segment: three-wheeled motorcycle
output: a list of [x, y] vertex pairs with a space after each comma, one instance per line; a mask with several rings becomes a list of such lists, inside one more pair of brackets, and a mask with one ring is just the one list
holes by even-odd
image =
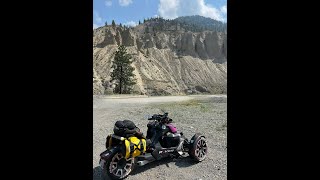
[[[118, 121], [114, 128], [114, 134], [108, 135], [106, 143], [106, 150], [100, 154], [100, 165], [103, 170], [103, 176], [107, 175], [113, 179], [124, 179], [130, 174], [135, 166], [142, 166], [148, 163], [167, 157], [175, 157], [184, 156], [187, 152], [191, 158], [198, 162], [203, 161], [206, 157], [207, 151], [208, 149], [205, 137], [199, 133], [197, 133], [192, 137], [190, 141], [186, 138], [182, 132], [178, 131], [173, 123], [172, 119], [168, 117], [168, 113], [164, 113], [163, 115], [159, 114], [155, 114], [147, 119], [150, 121], [147, 125], [147, 137], [141, 137], [134, 135], [141, 130], [131, 123], [131, 128], [124, 125], [117, 126]], [[131, 121], [125, 120], [125, 121], [129, 122]]]

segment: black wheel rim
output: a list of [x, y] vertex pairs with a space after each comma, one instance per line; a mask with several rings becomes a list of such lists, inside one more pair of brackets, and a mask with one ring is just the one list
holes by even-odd
[[205, 139], [201, 138], [201, 140], [200, 138], [196, 145], [195, 152], [195, 156], [198, 157], [198, 158], [201, 162], [204, 158], [205, 159], [207, 152], [207, 145]]
[[134, 159], [132, 158], [130, 158], [126, 160], [124, 156], [120, 153], [117, 153], [112, 159], [110, 163], [109, 170], [110, 173], [115, 176], [119, 178], [123, 178], [128, 175], [129, 175], [132, 169]]

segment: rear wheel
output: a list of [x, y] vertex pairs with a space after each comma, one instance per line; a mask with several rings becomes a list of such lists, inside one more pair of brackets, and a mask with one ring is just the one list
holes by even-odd
[[125, 159], [125, 158], [122, 153], [118, 152], [115, 152], [114, 154], [106, 164], [106, 166], [104, 170], [104, 174], [107, 174], [110, 178], [115, 179], [123, 179], [127, 177], [132, 171], [134, 167], [134, 158]]
[[195, 161], [199, 162], [203, 161], [206, 157], [208, 148], [207, 145], [205, 137], [198, 134], [197, 134], [191, 139], [191, 143], [193, 140], [193, 144], [192, 142], [189, 152], [189, 154]]

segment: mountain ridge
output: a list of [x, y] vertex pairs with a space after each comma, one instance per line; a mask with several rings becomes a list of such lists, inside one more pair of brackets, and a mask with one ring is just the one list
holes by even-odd
[[125, 45], [132, 56], [134, 60], [135, 73], [138, 84], [134, 87], [135, 93], [155, 95], [185, 94], [190, 93], [226, 93], [227, 89], [226, 85], [227, 75], [227, 34], [226, 30], [218, 31], [202, 30], [183, 28], [188, 26], [181, 24], [175, 24], [160, 18], [152, 18], [134, 27], [114, 26], [110, 25], [97, 28], [93, 30], [93, 46], [94, 94], [104, 94], [111, 91], [110, 76], [113, 54], [117, 49], [117, 45]]

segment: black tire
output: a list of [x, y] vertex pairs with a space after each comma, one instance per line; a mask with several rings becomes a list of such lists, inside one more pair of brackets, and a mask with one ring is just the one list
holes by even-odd
[[[107, 180], [106, 175], [113, 179], [117, 180], [124, 179], [133, 171], [134, 167], [134, 158], [130, 158], [126, 160], [125, 159], [123, 155], [120, 151], [117, 151], [113, 153], [110, 158], [106, 163], [105, 167], [103, 169], [103, 173], [102, 177]], [[119, 165], [120, 167], [120, 168], [118, 167]]]
[[189, 154], [196, 162], [200, 162], [204, 160], [206, 157], [208, 150], [208, 149], [205, 137], [199, 134], [195, 134], [192, 138], [190, 142], [190, 145]]

